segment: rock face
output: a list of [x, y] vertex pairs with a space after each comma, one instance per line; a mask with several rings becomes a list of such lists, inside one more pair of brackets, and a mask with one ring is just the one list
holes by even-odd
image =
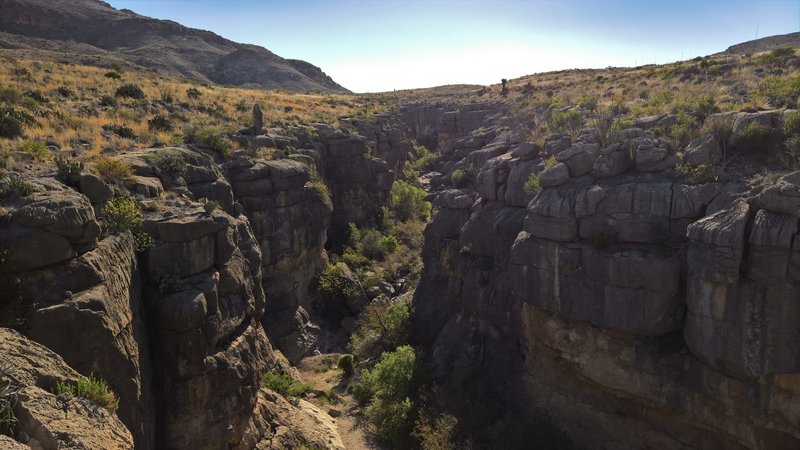
[[[147, 251], [144, 273], [146, 296], [151, 313], [150, 330], [153, 342], [159, 343], [153, 349], [159, 407], [159, 445], [168, 448], [220, 448], [237, 445], [251, 418], [261, 375], [265, 371], [271, 355], [271, 348], [259, 321], [264, 311], [265, 299], [261, 283], [260, 249], [246, 219], [237, 219], [222, 213], [208, 214], [190, 210], [166, 218], [148, 217], [143, 225], [157, 243]], [[220, 398], [237, 399], [230, 402], [220, 402]]]
[[[441, 170], [475, 163], [477, 201], [454, 201], [470, 191], [451, 194], [446, 185], [431, 195], [437, 210], [425, 232], [424, 272], [413, 303], [416, 338], [431, 351], [441, 398], [457, 410], [474, 411], [469, 405], [482, 400], [481, 414], [491, 415], [493, 403], [528, 411], [547, 410], [580, 446], [594, 448], [796, 448], [800, 443], [796, 403], [800, 396], [800, 357], [797, 344], [800, 315], [797, 299], [800, 278], [794, 273], [797, 252], [800, 176], [793, 173], [750, 193], [736, 186], [713, 182], [695, 185], [675, 176], [670, 169], [677, 161], [673, 148], [650, 132], [633, 128], [620, 133], [621, 141], [601, 148], [583, 132], [574, 140], [558, 135], [545, 139], [544, 154], [555, 155], [559, 164], [548, 169], [524, 153], [500, 150], [483, 136], [499, 135], [503, 120], [488, 114], [479, 134], [439, 142], [445, 161]], [[524, 167], [525, 175], [538, 174], [542, 191], [526, 204], [513, 194], [522, 176], [512, 176], [515, 167]], [[709, 140], [692, 143], [698, 163], [714, 163], [719, 149]], [[465, 413], [467, 422], [477, 420], [476, 413]], [[768, 120], [760, 116], [741, 119]]]
[[324, 247], [333, 206], [326, 194], [309, 185], [310, 169], [305, 163], [287, 159], [254, 163], [247, 159], [227, 164], [227, 170], [233, 184], [234, 192], [251, 224], [262, 253], [261, 263], [264, 288], [269, 299], [264, 317], [264, 325], [270, 337], [291, 361], [298, 360], [315, 348], [317, 329], [309, 320], [307, 311], [310, 307], [308, 290], [311, 280], [324, 262]]
[[75, 383], [81, 376], [72, 369], [56, 354], [41, 345], [27, 339], [13, 330], [0, 327], [0, 359], [9, 373], [2, 376], [9, 376], [19, 389], [13, 411], [17, 421], [15, 432], [17, 442], [1, 435], [0, 447], [12, 449], [16, 448], [54, 450], [63, 448], [86, 449], [134, 449], [133, 439], [130, 433], [115, 415], [81, 397], [57, 396], [50, 391], [59, 383]]

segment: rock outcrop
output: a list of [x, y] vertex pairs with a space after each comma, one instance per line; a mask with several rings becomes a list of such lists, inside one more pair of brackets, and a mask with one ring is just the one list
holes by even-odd
[[[800, 395], [797, 337], [800, 315], [796, 300], [799, 279], [793, 274], [798, 230], [800, 175], [791, 174], [753, 190], [736, 183], [689, 180], [671, 170], [678, 161], [673, 147], [650, 132], [635, 128], [620, 132], [620, 142], [601, 147], [591, 133], [547, 137], [542, 151], [557, 161], [547, 168], [537, 153], [506, 148], [496, 140], [506, 126], [502, 117], [487, 115], [479, 131], [452, 141], [441, 134], [442, 174], [472, 164], [478, 174], [474, 186], [460, 191], [442, 190], [431, 195], [437, 210], [425, 232], [424, 273], [414, 301], [415, 337], [432, 352], [441, 398], [464, 413], [466, 423], [484, 424], [498, 398], [503, 408], [514, 407], [533, 413], [547, 410], [580, 446], [611, 448], [796, 448], [800, 443], [796, 405]], [[720, 156], [717, 142], [708, 139], [692, 142], [690, 155], [696, 164], [713, 164]], [[538, 177], [541, 193], [526, 196], [522, 186], [529, 177]], [[475, 401], [486, 401], [480, 413], [469, 407]], [[439, 130], [430, 124], [415, 126], [415, 131]], [[772, 115], [737, 118], [770, 121]], [[474, 188], [478, 201], [455, 201], [470, 196]]]
[[15, 434], [16, 441], [0, 435], [0, 448], [54, 450], [63, 448], [80, 449], [104, 449], [125, 450], [134, 448], [133, 439], [130, 432], [114, 414], [84, 398], [65, 395], [58, 396], [52, 393], [58, 383], [75, 383], [81, 376], [66, 364], [62, 358], [45, 347], [29, 340], [17, 332], [6, 328], [0, 328], [0, 359], [3, 365], [2, 381], [10, 380], [18, 389], [13, 406], [13, 414], [16, 419]]

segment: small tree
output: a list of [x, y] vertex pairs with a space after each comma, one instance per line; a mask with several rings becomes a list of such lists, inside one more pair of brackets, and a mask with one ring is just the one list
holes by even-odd
[[424, 200], [426, 195], [424, 190], [401, 180], [394, 181], [391, 191], [391, 205], [398, 218], [402, 221], [407, 221], [413, 219], [427, 219], [431, 210], [431, 203]]

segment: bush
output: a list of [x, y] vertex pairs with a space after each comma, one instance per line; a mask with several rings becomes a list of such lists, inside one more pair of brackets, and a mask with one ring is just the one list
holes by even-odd
[[117, 101], [115, 97], [108, 95], [102, 95], [99, 100], [99, 105], [105, 107], [113, 107], [117, 105]]
[[187, 167], [187, 163], [178, 152], [166, 150], [157, 150], [157, 151], [147, 154], [146, 158], [148, 162], [156, 167], [161, 171], [179, 175], [185, 174]]
[[34, 140], [24, 140], [19, 142], [16, 147], [18, 151], [31, 155], [32, 158], [37, 161], [44, 161], [50, 159], [52, 156], [48, 148], [43, 144]]
[[140, 100], [145, 99], [145, 94], [143, 90], [138, 85], [132, 84], [125, 84], [116, 89], [115, 96], [118, 97], [128, 98]]
[[133, 130], [129, 127], [124, 125], [112, 124], [106, 124], [101, 127], [104, 131], [108, 132], [113, 133], [123, 138], [130, 139], [135, 139], [136, 136]]
[[399, 303], [391, 303], [387, 305], [373, 302], [365, 310], [359, 320], [358, 328], [351, 338], [350, 345], [353, 352], [361, 359], [368, 359], [395, 348], [405, 343], [408, 338], [410, 319], [410, 310], [407, 304]]
[[426, 191], [402, 180], [396, 180], [392, 186], [391, 193], [391, 204], [393, 209], [399, 220], [404, 221], [415, 219], [427, 220], [431, 210], [431, 206], [430, 202], [425, 201]]
[[136, 252], [142, 252], [146, 250], [154, 245], [154, 240], [151, 235], [146, 232], [137, 232], [133, 234], [134, 240], [134, 248]]
[[221, 207], [219, 202], [214, 200], [210, 200], [206, 198], [201, 198], [199, 201], [207, 214], [211, 214], [215, 211]]
[[695, 120], [685, 112], [682, 111], [678, 113], [678, 121], [668, 129], [668, 137], [674, 147], [681, 149], [685, 149], [695, 136]]
[[701, 164], [697, 166], [693, 166], [683, 163], [679, 163], [675, 165], [674, 169], [677, 173], [682, 175], [687, 183], [692, 184], [698, 184], [710, 181], [716, 180], [717, 176], [716, 169], [710, 165]]
[[61, 96], [65, 98], [70, 98], [75, 96], [75, 94], [73, 90], [65, 86], [61, 86], [56, 89], [57, 93]]
[[541, 190], [540, 180], [538, 174], [531, 174], [524, 184], [524, 190], [530, 194], [534, 195], [534, 196], [538, 194]]
[[57, 177], [66, 184], [73, 187], [78, 187], [80, 183], [80, 177], [85, 165], [79, 162], [74, 162], [58, 157], [60, 158], [56, 158], [57, 173]]
[[800, 95], [800, 75], [788, 78], [772, 77], [763, 80], [760, 85], [760, 92], [766, 97], [770, 104], [776, 107], [782, 107], [784, 106], [793, 108], [797, 106], [797, 100]]
[[30, 196], [33, 192], [33, 186], [23, 180], [20, 176], [15, 174], [15, 175], [9, 177], [6, 183], [0, 190], [0, 198], [4, 198], [8, 196], [13, 192], [14, 192], [23, 197]]
[[728, 141], [732, 133], [733, 122], [732, 118], [716, 117], [705, 121], [702, 128], [702, 132], [713, 136], [720, 146], [723, 156], [727, 153]]
[[108, 184], [116, 184], [128, 182], [133, 178], [133, 169], [127, 164], [119, 159], [107, 156], [102, 156], [95, 159], [93, 166], [98, 175]]
[[55, 391], [56, 395], [62, 395], [67, 394], [87, 399], [113, 413], [118, 409], [119, 401], [115, 394], [110, 390], [107, 381], [91, 376], [79, 378], [75, 384], [58, 382]]
[[748, 152], [756, 151], [768, 154], [772, 154], [779, 150], [780, 141], [781, 139], [780, 132], [767, 125], [763, 125], [754, 121], [749, 123], [737, 133], [735, 146], [737, 150]]
[[413, 435], [419, 442], [422, 450], [456, 450], [456, 445], [454, 441], [457, 423], [457, 419], [453, 416], [449, 414], [441, 414], [434, 419], [433, 423], [422, 413], [416, 422], [414, 429]]
[[108, 71], [110, 72], [107, 72], [103, 75], [107, 78], [114, 79], [121, 79], [122, 77], [122, 75], [116, 71]]
[[224, 157], [230, 156], [231, 150], [231, 146], [220, 127], [210, 126], [204, 126], [206, 127], [190, 128], [186, 136], [187, 142], [197, 144], [212, 149]]
[[788, 111], [784, 116], [783, 131], [786, 136], [800, 136], [800, 111]]
[[757, 64], [771, 67], [783, 67], [789, 59], [795, 56], [795, 50], [791, 47], [781, 47], [775, 49], [768, 53], [766, 53], [756, 56], [755, 61]]
[[197, 89], [193, 87], [187, 89], [186, 94], [188, 98], [192, 99], [196, 99], [200, 97], [201, 96], [201, 92]]
[[551, 116], [551, 122], [554, 129], [559, 132], [566, 132], [574, 136], [578, 133], [583, 125], [583, 118], [581, 112], [578, 110], [575, 109], [564, 112], [560, 111], [554, 111]]
[[118, 233], [137, 228], [141, 223], [143, 216], [140, 207], [134, 198], [130, 197], [115, 197], [107, 201], [102, 211], [102, 215], [105, 219], [107, 231], [110, 233]]
[[156, 131], [169, 132], [173, 130], [173, 125], [171, 121], [166, 117], [162, 115], [155, 115], [152, 119], [148, 120], [148, 128], [152, 131]]
[[312, 388], [309, 384], [297, 382], [288, 375], [280, 373], [265, 372], [262, 377], [261, 383], [263, 387], [270, 389], [285, 397], [299, 397], [304, 395], [309, 392]]
[[387, 235], [382, 237], [379, 242], [379, 244], [384, 254], [392, 253], [397, 250], [399, 244], [395, 236], [391, 235]]
[[451, 174], [451, 180], [454, 186], [459, 188], [466, 187], [471, 182], [471, 177], [470, 173], [462, 169], [455, 169]]
[[364, 371], [361, 376], [359, 397], [363, 399], [367, 393], [371, 393], [371, 401], [366, 410], [366, 414], [371, 423], [375, 426], [378, 439], [383, 443], [399, 447], [408, 440], [411, 434], [413, 423], [413, 405], [411, 398], [414, 394], [414, 371], [416, 364], [416, 355], [413, 348], [407, 345], [399, 347], [394, 351], [383, 353], [372, 371]]
[[342, 370], [344, 377], [348, 378], [352, 376], [355, 370], [354, 367], [354, 360], [353, 355], [348, 354], [340, 357], [336, 365]]
[[23, 135], [22, 123], [8, 113], [4, 114], [0, 110], [0, 138], [11, 139], [17, 138]]

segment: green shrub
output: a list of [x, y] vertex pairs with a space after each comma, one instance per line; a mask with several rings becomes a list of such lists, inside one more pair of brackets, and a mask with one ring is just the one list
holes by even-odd
[[793, 108], [797, 106], [797, 101], [800, 94], [800, 75], [788, 78], [772, 77], [764, 79], [760, 84], [760, 92], [766, 97], [770, 104], [776, 107], [789, 107]]
[[128, 164], [121, 160], [113, 157], [106, 156], [102, 156], [95, 159], [93, 163], [93, 167], [96, 173], [108, 184], [123, 184], [133, 179], [133, 170]]
[[110, 390], [107, 382], [92, 375], [88, 377], [79, 378], [75, 384], [69, 383], [57, 383], [55, 391], [56, 395], [62, 395], [67, 394], [87, 399], [113, 413], [118, 409], [119, 401], [115, 394]]
[[80, 183], [80, 178], [81, 174], [84, 169], [84, 164], [80, 162], [74, 162], [58, 157], [56, 159], [57, 173], [57, 177], [66, 184], [73, 187], [78, 187]]
[[781, 137], [779, 131], [769, 126], [760, 124], [754, 121], [749, 123], [737, 133], [735, 146], [738, 151], [752, 152], [756, 151], [768, 154], [772, 154], [779, 150]]
[[340, 357], [337, 363], [338, 368], [342, 370], [344, 377], [348, 378], [353, 375], [355, 370], [354, 365], [354, 360], [353, 355], [347, 354]]
[[538, 174], [531, 174], [524, 184], [524, 190], [530, 194], [537, 195], [541, 190], [540, 180]]
[[223, 135], [223, 131], [220, 127], [212, 126], [203, 126], [205, 127], [191, 128], [186, 137], [187, 142], [197, 144], [212, 149], [224, 157], [230, 156], [231, 150], [231, 145], [227, 138]]
[[309, 392], [312, 388], [309, 384], [297, 382], [289, 376], [283, 373], [265, 372], [262, 377], [261, 383], [263, 387], [270, 389], [285, 397], [300, 397]]
[[309, 182], [311, 187], [322, 197], [327, 198], [331, 198], [331, 193], [327, 185], [320, 175], [316, 168], [313, 168], [310, 172]]
[[717, 176], [717, 171], [713, 166], [709, 165], [701, 164], [697, 166], [692, 166], [685, 163], [677, 163], [674, 168], [676, 172], [684, 177], [686, 182], [690, 184], [698, 184], [710, 181], [716, 180]]
[[163, 150], [158, 150], [145, 155], [148, 162], [156, 167], [161, 171], [179, 175], [185, 174], [187, 169], [187, 164], [186, 162], [177, 151]]
[[695, 125], [695, 120], [685, 112], [682, 111], [678, 113], [678, 122], [668, 128], [668, 138], [675, 148], [684, 149], [692, 140], [696, 136]]
[[20, 176], [15, 174], [16, 175], [9, 176], [5, 185], [0, 191], [0, 198], [4, 198], [8, 196], [13, 192], [14, 192], [23, 197], [27, 197], [33, 193], [33, 186], [23, 180]]
[[154, 240], [151, 235], [146, 232], [142, 231], [133, 233], [134, 241], [134, 248], [136, 252], [142, 252], [150, 248], [154, 245]]
[[392, 253], [397, 250], [399, 244], [395, 236], [391, 235], [387, 235], [380, 238], [379, 244], [382, 249], [384, 254]]
[[467, 171], [462, 169], [455, 169], [451, 174], [451, 180], [454, 186], [461, 188], [466, 187], [471, 182], [472, 178], [471, 174]]
[[415, 424], [413, 435], [418, 441], [422, 450], [454, 450], [457, 448], [455, 443], [457, 420], [455, 417], [449, 414], [439, 414], [432, 423], [425, 414], [420, 414]]
[[782, 47], [772, 50], [771, 52], [762, 54], [755, 57], [755, 62], [760, 65], [771, 67], [783, 67], [789, 59], [795, 56], [795, 50], [791, 47]]
[[728, 141], [732, 134], [733, 126], [733, 119], [729, 117], [717, 117], [706, 120], [701, 129], [702, 133], [711, 134], [720, 146], [723, 156], [727, 153]]
[[554, 111], [551, 115], [551, 122], [554, 130], [561, 132], [566, 132], [574, 136], [579, 132], [583, 125], [584, 121], [583, 117], [580, 111], [575, 109], [563, 112], [561, 111]]
[[199, 201], [207, 214], [211, 214], [215, 211], [221, 207], [219, 202], [214, 200], [210, 200], [206, 198], [201, 198]]
[[425, 146], [414, 144], [413, 147], [416, 158], [408, 162], [413, 170], [419, 171], [429, 169], [433, 164], [436, 161], [437, 157], [434, 153], [428, 150]]
[[366, 409], [367, 418], [376, 428], [376, 435], [382, 443], [398, 447], [402, 446], [410, 437], [413, 425], [413, 404], [411, 399], [414, 395], [414, 371], [416, 364], [416, 355], [414, 349], [409, 346], [400, 346], [395, 351], [383, 353], [372, 371], [366, 371], [363, 377], [367, 385], [363, 392], [373, 392], [372, 399]]
[[557, 159], [555, 155], [550, 155], [544, 160], [544, 164], [545, 168], [550, 168], [554, 166], [558, 163]]
[[395, 348], [405, 343], [408, 339], [410, 322], [410, 308], [404, 303], [392, 303], [388, 305], [372, 302], [365, 310], [359, 319], [358, 330], [351, 336], [350, 345], [353, 352], [361, 359], [368, 359]]
[[171, 121], [166, 117], [162, 115], [156, 115], [148, 121], [148, 128], [152, 131], [156, 131], [169, 132], [173, 130], [173, 125]]
[[418, 219], [427, 220], [431, 210], [431, 204], [425, 200], [426, 193], [424, 190], [402, 180], [396, 180], [393, 185], [391, 191], [391, 206], [398, 219], [402, 221], [407, 221], [413, 219]]
[[357, 245], [356, 249], [360, 250], [363, 255], [372, 260], [382, 260], [386, 253], [385, 248], [382, 244], [383, 236], [379, 231], [370, 228], [362, 231], [360, 241]]
[[52, 156], [48, 148], [43, 144], [34, 140], [28, 139], [19, 142], [16, 147], [18, 151], [26, 153], [30, 155], [34, 160], [39, 161], [44, 161], [50, 159]]
[[786, 136], [800, 136], [800, 111], [788, 111], [784, 116], [783, 127], [783, 131]]
[[145, 99], [145, 94], [143, 90], [138, 85], [132, 84], [125, 84], [116, 89], [115, 96], [118, 97], [128, 98], [140, 100]]
[[107, 201], [102, 211], [102, 215], [105, 219], [106, 223], [107, 231], [111, 233], [118, 233], [137, 228], [141, 223], [143, 216], [140, 208], [136, 200], [131, 197], [115, 197]]
[[135, 139], [136, 135], [133, 130], [133, 129], [125, 125], [117, 124], [105, 124], [100, 127], [107, 132], [113, 133], [123, 138], [130, 139]]

